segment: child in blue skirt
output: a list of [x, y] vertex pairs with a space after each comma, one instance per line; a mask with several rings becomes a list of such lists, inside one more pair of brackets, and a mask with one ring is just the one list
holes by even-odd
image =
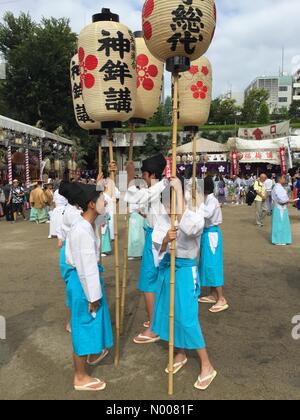
[[[201, 365], [201, 371], [194, 387], [200, 390], [206, 390], [210, 385], [217, 375], [209, 359], [198, 316], [198, 300], [200, 293], [200, 283], [197, 265], [197, 258], [199, 251], [200, 238], [204, 225], [203, 209], [190, 210], [183, 205], [183, 215], [178, 214], [178, 228], [172, 231], [170, 218], [154, 228], [153, 241], [154, 255], [157, 254], [156, 261], [160, 261], [158, 282], [159, 286], [156, 297], [152, 329], [163, 341], [169, 341], [169, 335], [170, 321], [169, 317], [170, 303], [170, 284], [171, 270], [170, 243], [176, 238], [175, 296], [174, 343], [176, 354], [174, 360], [173, 373], [175, 374], [185, 366], [188, 360], [185, 350], [197, 350]], [[183, 198], [181, 182], [177, 179], [171, 182], [176, 191], [177, 197], [183, 204]], [[165, 371], [169, 374], [169, 365]]]
[[210, 312], [217, 313], [227, 310], [229, 306], [223, 292], [224, 282], [223, 255], [223, 244], [222, 233], [220, 226], [222, 223], [222, 212], [220, 204], [214, 194], [214, 183], [212, 178], [208, 176], [204, 181], [204, 188], [205, 200], [204, 205], [205, 227], [201, 238], [199, 271], [201, 287], [206, 287], [210, 288], [210, 295], [199, 299], [199, 303], [204, 303], [213, 304], [212, 308], [210, 308]]
[[70, 267], [67, 277], [68, 281], [67, 286], [68, 299], [71, 310], [71, 323], [74, 365], [75, 369], [74, 382], [74, 388], [78, 391], [103, 391], [107, 384], [102, 380], [90, 377], [86, 370], [87, 362], [94, 365], [103, 359], [103, 352], [113, 346], [113, 339], [111, 321], [102, 278], [103, 267], [99, 265], [100, 248], [101, 246], [97, 223], [98, 216], [105, 217], [105, 201], [102, 193], [97, 190], [95, 185], [80, 185], [82, 192], [78, 198], [77, 203], [83, 211], [83, 217], [71, 228], [66, 241], [66, 262]]

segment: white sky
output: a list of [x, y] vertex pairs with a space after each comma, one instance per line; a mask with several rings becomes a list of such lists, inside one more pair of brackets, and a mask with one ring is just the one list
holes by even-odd
[[[277, 75], [281, 64], [281, 55], [282, 47], [285, 46], [285, 71], [292, 72], [300, 67], [300, 0], [216, 0], [218, 12], [218, 25], [214, 40], [207, 54], [212, 62], [214, 70], [214, 96], [224, 93], [231, 88], [234, 91], [242, 91], [256, 76], [265, 75]], [[99, 11], [103, 7], [110, 7], [112, 11], [118, 13], [122, 22], [126, 24], [133, 30], [141, 29], [141, 11], [144, 0], [112, 0], [106, 1], [100, 0], [0, 0], [0, 20], [5, 11], [9, 10], [17, 14], [21, 12], [29, 12], [35, 20], [39, 20], [42, 16], [69, 17], [74, 31], [78, 32], [89, 22], [93, 13]]]

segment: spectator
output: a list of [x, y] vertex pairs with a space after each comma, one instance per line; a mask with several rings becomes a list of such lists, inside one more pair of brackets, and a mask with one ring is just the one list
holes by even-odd
[[265, 182], [267, 178], [266, 174], [261, 174], [259, 178], [255, 183], [254, 185], [254, 189], [257, 195], [255, 199], [256, 211], [256, 222], [257, 226], [262, 227], [263, 227], [263, 225], [264, 219], [268, 212], [268, 209], [266, 201], [267, 199], [267, 194], [265, 186]]
[[19, 185], [19, 181], [15, 179], [13, 182], [13, 185], [11, 189], [8, 203], [12, 205], [13, 219], [12, 223], [16, 223], [18, 215], [22, 215], [24, 220], [26, 220], [26, 218], [24, 208], [24, 202], [25, 192], [23, 188]]

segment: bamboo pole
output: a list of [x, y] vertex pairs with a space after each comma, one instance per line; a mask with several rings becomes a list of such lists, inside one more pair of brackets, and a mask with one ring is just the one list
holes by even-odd
[[[115, 263], [115, 308], [116, 318], [115, 353], [115, 357], [114, 362], [116, 367], [120, 366], [119, 365], [120, 355], [120, 278], [119, 255], [119, 243], [118, 222], [117, 205], [115, 196], [115, 192], [113, 193], [114, 203], [114, 232], [115, 236], [114, 241]], [[113, 132], [111, 128], [109, 131], [109, 149], [110, 163], [114, 162], [113, 149]], [[113, 188], [115, 188], [115, 174], [113, 171], [109, 174], [113, 182]]]
[[197, 171], [196, 152], [196, 132], [194, 132], [193, 135], [193, 169], [192, 188], [192, 203], [193, 209], [196, 209], [196, 187]]
[[[176, 254], [176, 241], [174, 240], [171, 244], [171, 264], [170, 287], [170, 307], [169, 320], [170, 324], [169, 337], [169, 369], [168, 394], [173, 396], [174, 390], [174, 378], [173, 374], [174, 354], [174, 338], [175, 306], [175, 276]], [[172, 149], [172, 177], [176, 177], [176, 164], [177, 142], [178, 120], [178, 83], [179, 77], [176, 72], [173, 76], [174, 89], [173, 94], [173, 126]], [[176, 215], [176, 197], [175, 190], [172, 188], [171, 209], [171, 221], [172, 229], [175, 229]]]
[[[120, 333], [123, 334], [124, 328], [125, 306], [126, 297], [127, 277], [128, 248], [129, 228], [129, 221], [130, 217], [129, 204], [127, 204], [126, 220], [125, 241], [123, 255], [123, 274], [122, 283], [121, 306], [121, 316], [120, 329]], [[134, 124], [131, 124], [130, 142], [129, 147], [129, 156], [128, 161], [131, 162], [133, 161], [133, 155], [134, 133]]]
[[[101, 142], [102, 140], [102, 136], [99, 137], [98, 154], [98, 169], [99, 175], [102, 174], [103, 170], [102, 152], [102, 146]], [[102, 259], [102, 226], [99, 227], [99, 232], [101, 240], [100, 258], [100, 264], [102, 265], [103, 260]]]

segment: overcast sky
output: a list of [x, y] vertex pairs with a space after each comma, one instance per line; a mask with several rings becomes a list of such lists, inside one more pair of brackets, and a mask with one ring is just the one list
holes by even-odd
[[[285, 46], [285, 71], [292, 72], [300, 67], [300, 0], [216, 0], [218, 12], [218, 23], [215, 38], [207, 54], [212, 62], [214, 70], [214, 97], [231, 89], [235, 91], [242, 91], [258, 75], [278, 75], [281, 64], [282, 47]], [[78, 32], [89, 22], [93, 13], [98, 11], [103, 7], [109, 7], [115, 12], [119, 13], [121, 21], [134, 30], [139, 30], [141, 26], [141, 11], [144, 0], [111, 0], [107, 1], [99, 0], [0, 0], [0, 20], [5, 11], [9, 10], [17, 14], [21, 12], [28, 12], [37, 20], [43, 16], [69, 17], [74, 31]]]

